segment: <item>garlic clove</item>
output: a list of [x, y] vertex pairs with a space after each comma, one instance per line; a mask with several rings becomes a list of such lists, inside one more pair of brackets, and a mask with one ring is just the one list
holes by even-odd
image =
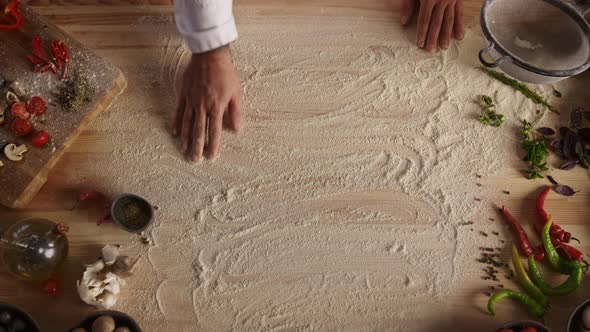
[[104, 291], [102, 294], [97, 297], [98, 306], [103, 310], [112, 308], [116, 303], [118, 298], [118, 296], [114, 294], [107, 291]]
[[98, 260], [95, 262], [94, 263], [85, 265], [86, 269], [86, 271], [98, 272], [104, 269], [105, 265], [104, 261], [101, 259], [102, 260]]
[[77, 287], [78, 293], [82, 301], [90, 305], [96, 306], [98, 303], [96, 300], [96, 295], [87, 287], [78, 280], [77, 283]]
[[117, 259], [119, 255], [119, 248], [116, 246], [106, 245], [102, 250], [102, 259], [107, 266], [113, 265]]

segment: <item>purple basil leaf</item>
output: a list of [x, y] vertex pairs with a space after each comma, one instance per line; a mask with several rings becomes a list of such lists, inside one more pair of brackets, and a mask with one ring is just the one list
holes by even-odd
[[560, 165], [559, 169], [564, 170], [570, 170], [574, 168], [579, 161], [577, 160], [569, 160], [564, 162]]
[[570, 187], [566, 185], [557, 185], [553, 187], [553, 190], [558, 193], [565, 196], [573, 196], [576, 192]]
[[582, 128], [578, 130], [578, 134], [586, 143], [590, 142], [590, 128]]
[[537, 131], [538, 132], [542, 135], [545, 136], [551, 136], [555, 134], [555, 131], [553, 129], [546, 127], [541, 127], [543, 128], [538, 128]]
[[552, 184], [557, 186], [558, 184], [558, 182], [550, 175], [548, 175], [547, 178]]
[[563, 159], [565, 158], [564, 152], [563, 149], [563, 139], [553, 139], [555, 140], [551, 140], [549, 144], [554, 153], [555, 153]]
[[577, 155], [576, 151], [579, 141], [579, 137], [576, 132], [568, 128], [564, 137], [563, 147], [563, 151], [566, 158], [569, 159], [579, 159], [580, 156]]
[[584, 111], [583, 114], [584, 118], [589, 121], [590, 121], [590, 111]]

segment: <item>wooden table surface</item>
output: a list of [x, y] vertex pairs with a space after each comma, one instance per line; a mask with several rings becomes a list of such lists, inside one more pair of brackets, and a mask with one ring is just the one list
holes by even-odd
[[[80, 277], [82, 263], [93, 259], [101, 246], [105, 243], [125, 242], [132, 236], [113, 227], [102, 227], [99, 232], [93, 222], [97, 211], [69, 211], [76, 184], [66, 183], [67, 174], [88, 159], [101, 157], [101, 137], [108, 134], [91, 128], [84, 132], [49, 176], [49, 181], [27, 210], [17, 211], [0, 208], [0, 220], [6, 224], [25, 217], [38, 216], [69, 222], [72, 228], [70, 234], [71, 247], [70, 258], [61, 276], [63, 284], [72, 285]], [[150, 15], [173, 15], [173, 10], [168, 0], [135, 1], [105, 0], [39, 0], [32, 3], [39, 12], [64, 29], [84, 44], [126, 72], [130, 67], [141, 66], [142, 53], [159, 46], [145, 44], [135, 46], [131, 40], [121, 40], [121, 37], [139, 17]], [[433, 320], [433, 330], [453, 329], [464, 331], [490, 331], [500, 323], [512, 319], [528, 317], [521, 310], [509, 304], [502, 305], [496, 318], [492, 318], [483, 311], [487, 300], [483, 293], [488, 285], [480, 279], [480, 267], [475, 266], [457, 280], [464, 285], [462, 290], [445, 298], [440, 312], [424, 318]], [[15, 280], [3, 273], [0, 277], [0, 301], [6, 301], [23, 307], [35, 317], [45, 331], [63, 331], [94, 310], [78, 302], [75, 289], [67, 288], [55, 299], [43, 297], [35, 286]], [[569, 199], [552, 195], [547, 205], [563, 226], [578, 236], [584, 245], [580, 249], [587, 250], [590, 242], [590, 229], [586, 224], [590, 211], [590, 184], [587, 173], [582, 168], [569, 172], [556, 172], [563, 183], [575, 183], [580, 193]], [[241, 10], [257, 7], [263, 10], [257, 12], [262, 16], [271, 16], [275, 13], [304, 13], [307, 8], [335, 7], [342, 8], [366, 17], [385, 11], [391, 13], [391, 20], [398, 20], [396, 1], [318, 0], [314, 1], [296, 0], [271, 1], [265, 0], [236, 0], [235, 14], [239, 23]], [[485, 185], [505, 189], [509, 187], [511, 194], [505, 198], [506, 204], [519, 217], [531, 217], [530, 207], [539, 183], [526, 180], [515, 169], [505, 169], [502, 176], [481, 179]], [[585, 280], [583, 289], [574, 295], [555, 301], [546, 322], [557, 332], [564, 331], [564, 323], [575, 304], [590, 296], [590, 288]], [[477, 28], [480, 0], [466, 0], [464, 9], [467, 26]], [[146, 331], [156, 331], [155, 326], [163, 326], [152, 322], [143, 322]], [[130, 78], [130, 88], [119, 98], [128, 98], [135, 92]], [[138, 293], [145, 291], [139, 288], [128, 291]], [[132, 308], [118, 308], [129, 312]], [[137, 303], [137, 308], [141, 308], [141, 303]]]

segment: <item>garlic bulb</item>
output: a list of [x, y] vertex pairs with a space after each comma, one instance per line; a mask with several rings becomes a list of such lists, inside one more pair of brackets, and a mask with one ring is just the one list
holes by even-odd
[[122, 287], [126, 284], [121, 275], [129, 275], [131, 266], [129, 256], [119, 256], [119, 247], [108, 245], [102, 249], [102, 258], [93, 263], [85, 265], [86, 269], [83, 273], [82, 280], [77, 281], [78, 294], [83, 302], [101, 309], [111, 309], [116, 303]]

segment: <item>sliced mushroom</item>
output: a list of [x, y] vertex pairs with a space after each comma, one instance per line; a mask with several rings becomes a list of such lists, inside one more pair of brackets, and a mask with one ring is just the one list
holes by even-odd
[[9, 105], [11, 105], [16, 102], [19, 102], [20, 100], [18, 96], [14, 93], [10, 91], [9, 90], [6, 94], [6, 103], [7, 101]]
[[25, 144], [18, 146], [14, 144], [9, 144], [4, 148], [4, 152], [7, 158], [12, 161], [21, 161], [23, 158], [23, 154], [27, 152], [28, 150]]

